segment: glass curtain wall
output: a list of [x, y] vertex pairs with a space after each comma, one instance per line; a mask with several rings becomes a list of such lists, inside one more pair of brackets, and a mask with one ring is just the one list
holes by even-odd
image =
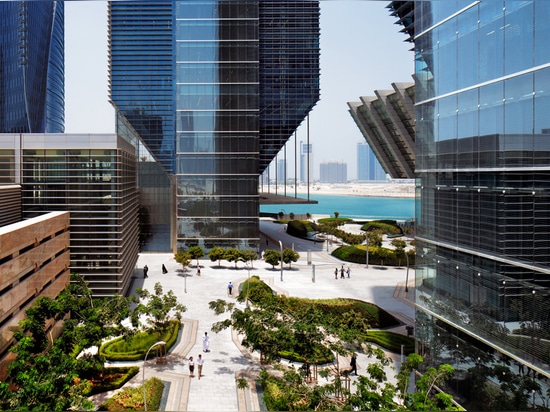
[[0, 61], [1, 65], [0, 88], [0, 133], [64, 133], [64, 5], [62, 1], [29, 1], [15, 2], [0, 2]]
[[[514, 399], [514, 409], [526, 407], [526, 394], [542, 403], [543, 388], [535, 378], [550, 377], [550, 255], [550, 165], [550, 42], [550, 3], [542, 1], [476, 1], [421, 2], [416, 12], [417, 148], [417, 220], [417, 304], [423, 309], [417, 315], [417, 336], [420, 353], [432, 364], [449, 363], [458, 369], [452, 387], [469, 402], [483, 402], [483, 388], [472, 388], [480, 374], [501, 384], [511, 384], [509, 392], [522, 394]], [[532, 389], [527, 390], [522, 380], [530, 372]]]
[[177, 2], [175, 12], [177, 140], [176, 174], [177, 182], [177, 217], [178, 249], [185, 249], [192, 245], [199, 245], [207, 249], [214, 247], [259, 248], [259, 201], [257, 188], [259, 149], [259, 84], [258, 1], [221, 1], [201, 0], [189, 2]]

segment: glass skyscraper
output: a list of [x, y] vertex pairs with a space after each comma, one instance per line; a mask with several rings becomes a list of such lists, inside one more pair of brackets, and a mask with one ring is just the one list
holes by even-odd
[[[111, 98], [141, 136], [155, 158], [174, 179], [175, 203], [170, 248], [182, 250], [192, 245], [248, 248], [257, 249], [259, 244], [259, 209], [258, 178], [319, 99], [319, 6], [317, 1], [196, 0], [172, 2], [113, 2], [109, 5]], [[148, 215], [156, 215], [152, 205]]]
[[64, 5], [62, 1], [8, 2], [2, 1], [0, 5], [0, 133], [62, 133], [64, 129]]
[[[418, 350], [430, 366], [448, 362], [457, 369], [449, 387], [470, 410], [490, 406], [502, 410], [520, 410], [540, 403], [547, 387], [544, 382], [550, 375], [550, 115], [550, 1], [490, 1], [450, 0], [415, 2], [416, 114], [417, 233], [416, 303], [418, 307], [416, 330]], [[491, 384], [502, 385], [503, 390], [491, 393]]]

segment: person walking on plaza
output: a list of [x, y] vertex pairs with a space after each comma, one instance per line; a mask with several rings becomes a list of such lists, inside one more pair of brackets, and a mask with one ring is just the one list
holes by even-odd
[[209, 352], [210, 342], [209, 335], [208, 337], [207, 332], [205, 332], [203, 338], [203, 351], [205, 352]]
[[199, 265], [197, 268], [197, 276], [201, 276], [201, 270]]
[[343, 264], [340, 271], [341, 277], [340, 275], [341, 279], [343, 279], [345, 278], [345, 270]]
[[335, 275], [335, 279], [338, 279], [338, 268], [335, 268], [334, 275]]
[[198, 378], [200, 381], [202, 374], [202, 370], [204, 362], [204, 358], [203, 360], [201, 353], [200, 355], [199, 353], [197, 361], [198, 373]]
[[189, 375], [190, 377], [194, 377], [194, 361], [192, 356], [188, 358]]
[[350, 278], [351, 270], [349, 266], [348, 267], [346, 271], [347, 275], [347, 278]]
[[229, 282], [228, 287], [228, 294], [231, 295], [232, 295], [232, 291], [233, 287], [232, 282]]
[[168, 272], [164, 264], [162, 264], [162, 273], [164, 274], [168, 273]]
[[357, 359], [355, 355], [352, 355], [350, 363], [351, 368], [350, 372], [350, 376], [353, 373], [355, 373], [355, 376], [357, 376]]
[[147, 265], [146, 264], [143, 268], [143, 274], [144, 278], [148, 278], [148, 270], [149, 270]]

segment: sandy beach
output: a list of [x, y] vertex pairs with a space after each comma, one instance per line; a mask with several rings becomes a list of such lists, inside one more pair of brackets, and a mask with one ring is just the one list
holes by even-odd
[[[340, 195], [355, 196], [386, 197], [415, 198], [415, 187], [414, 183], [397, 183], [385, 182], [383, 183], [354, 183], [338, 184], [316, 183], [310, 185], [309, 189], [309, 193], [314, 194]], [[304, 185], [300, 185], [295, 189], [293, 185], [287, 185], [286, 190], [287, 195], [295, 191], [300, 194], [308, 193], [308, 188]], [[282, 194], [285, 188], [280, 184], [277, 188], [278, 193]], [[273, 185], [270, 191], [275, 192], [275, 188]]]

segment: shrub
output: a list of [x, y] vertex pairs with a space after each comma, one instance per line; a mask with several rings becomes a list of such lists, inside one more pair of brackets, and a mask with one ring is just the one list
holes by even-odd
[[389, 350], [395, 353], [401, 353], [401, 345], [404, 345], [404, 354], [407, 355], [415, 352], [415, 342], [413, 338], [400, 334], [394, 332], [379, 330], [369, 330], [366, 337], [366, 341], [376, 344]]
[[[141, 332], [127, 339], [120, 337], [103, 344], [100, 349], [100, 354], [110, 361], [128, 361], [143, 360], [148, 349], [157, 341], [162, 340], [166, 342], [165, 348], [167, 352], [176, 343], [181, 324], [179, 321], [173, 320], [165, 334], [159, 338], [156, 334], [150, 334], [145, 332]], [[150, 353], [150, 357], [154, 357], [155, 353]]]
[[361, 228], [361, 230], [366, 231], [381, 230], [385, 234], [391, 235], [402, 234], [402, 229], [397, 225], [396, 221], [392, 220], [374, 220], [376, 221], [371, 221], [364, 224]]
[[[113, 411], [136, 410], [144, 410], [143, 386], [127, 388], [117, 393], [98, 408], [101, 411]], [[164, 385], [160, 379], [154, 377], [145, 381], [145, 387], [147, 402], [147, 409], [153, 411], [158, 411], [160, 406]]]
[[[404, 261], [403, 256], [400, 256], [392, 249], [373, 246], [369, 246], [369, 264], [377, 265], [396, 266], [400, 266]], [[340, 246], [332, 252], [332, 255], [343, 261], [362, 264], [366, 264], [366, 252], [365, 245], [356, 245], [354, 246]], [[409, 266], [412, 267], [415, 265], [415, 253], [408, 253], [409, 259]]]
[[121, 387], [139, 372], [139, 367], [135, 366], [130, 367], [109, 367], [104, 369], [102, 373], [102, 381], [99, 382], [91, 381], [92, 384], [87, 394], [85, 395], [90, 396], [99, 393], [117, 389]]

